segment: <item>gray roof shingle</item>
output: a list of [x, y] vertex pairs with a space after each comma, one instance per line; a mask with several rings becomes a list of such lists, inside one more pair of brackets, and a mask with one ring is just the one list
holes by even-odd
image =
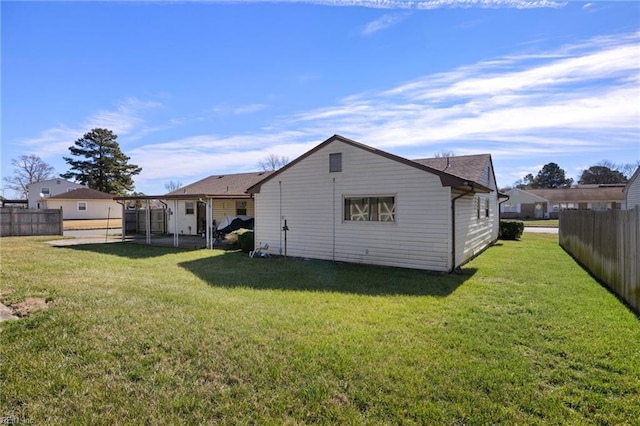
[[81, 188], [63, 193], [49, 197], [49, 199], [79, 200], [98, 199], [114, 199], [114, 195], [93, 189], [89, 188]]
[[165, 194], [168, 196], [191, 195], [212, 195], [247, 196], [246, 191], [250, 187], [274, 172], [268, 171], [264, 172], [255, 172], [220, 175], [213, 175]]

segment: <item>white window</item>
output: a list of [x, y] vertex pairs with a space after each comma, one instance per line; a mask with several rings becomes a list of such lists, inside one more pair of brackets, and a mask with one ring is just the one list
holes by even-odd
[[49, 196], [50, 194], [50, 188], [48, 187], [42, 187], [40, 193], [44, 196]]
[[477, 219], [480, 219], [481, 217], [481, 199], [478, 197], [475, 198], [476, 204], [476, 213]]
[[344, 197], [344, 221], [368, 221], [395, 222], [395, 197], [391, 196], [379, 196], [375, 197]]
[[77, 207], [78, 211], [86, 211], [87, 209], [87, 202], [81, 201], [80, 200], [77, 204]]
[[247, 202], [245, 201], [236, 201], [236, 215], [238, 216], [242, 216], [247, 215]]
[[517, 203], [503, 203], [501, 204], [502, 208], [502, 212], [517, 213], [519, 212], [518, 205]]
[[340, 153], [329, 154], [330, 166], [330, 172], [341, 172], [342, 170], [342, 154]]
[[186, 201], [188, 202], [185, 202], [185, 214], [188, 215], [193, 215], [195, 211], [194, 206], [194, 202], [190, 201]]
[[490, 202], [489, 198], [486, 198], [485, 201], [485, 216], [487, 219], [490, 215]]

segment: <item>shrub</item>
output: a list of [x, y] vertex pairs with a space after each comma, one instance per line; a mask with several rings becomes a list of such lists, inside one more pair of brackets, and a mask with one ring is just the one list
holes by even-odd
[[244, 252], [248, 253], [254, 249], [254, 231], [242, 228], [225, 235], [225, 239], [228, 246], [233, 249], [240, 249]]
[[499, 238], [506, 240], [516, 240], [520, 238], [524, 230], [524, 222], [520, 221], [512, 220], [501, 220], [499, 228]]
[[247, 232], [238, 235], [238, 241], [240, 248], [243, 252], [248, 253], [254, 249], [254, 232], [251, 230], [244, 230]]

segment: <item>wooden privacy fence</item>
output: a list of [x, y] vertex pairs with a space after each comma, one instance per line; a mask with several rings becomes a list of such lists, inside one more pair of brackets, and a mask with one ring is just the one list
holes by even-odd
[[62, 209], [37, 209], [9, 208], [0, 208], [0, 236], [21, 236], [44, 235], [63, 235], [63, 220]]
[[[145, 209], [136, 209], [134, 210], [125, 210], [124, 224], [126, 233], [146, 233], [146, 222], [147, 214]], [[167, 225], [166, 210], [161, 208], [154, 209], [151, 209], [150, 214], [151, 234], [165, 234], [167, 231]]]
[[559, 241], [561, 246], [567, 251], [595, 276], [621, 297], [636, 310], [640, 312], [640, 207], [636, 207], [632, 210], [616, 210], [600, 211], [580, 210], [560, 212]]

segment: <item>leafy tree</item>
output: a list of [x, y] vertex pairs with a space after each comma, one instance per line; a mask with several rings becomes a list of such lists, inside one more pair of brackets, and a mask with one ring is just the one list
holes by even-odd
[[515, 182], [514, 185], [516, 188], [523, 189], [529, 189], [533, 187], [534, 181], [535, 180], [534, 176], [530, 173], [529, 173], [521, 179]]
[[259, 167], [264, 171], [275, 171], [289, 163], [289, 158], [285, 156], [279, 156], [275, 154], [268, 154], [263, 160], [259, 162]]
[[543, 189], [544, 188], [566, 188], [571, 187], [574, 179], [566, 178], [565, 171], [556, 164], [552, 162], [545, 165], [539, 172], [533, 180], [532, 184], [532, 188], [536, 189], [537, 188]]
[[536, 189], [559, 188], [570, 188], [574, 180], [570, 178], [566, 178], [564, 170], [560, 168], [557, 164], [552, 162], [545, 165], [538, 173], [535, 177], [531, 174], [527, 174], [523, 179], [515, 182], [515, 187], [521, 189]]
[[26, 199], [28, 191], [28, 187], [30, 184], [47, 180], [54, 178], [54, 168], [44, 161], [38, 156], [32, 154], [28, 155], [21, 155], [17, 158], [10, 161], [14, 168], [14, 172], [12, 176], [4, 177], [5, 187], [14, 191]]
[[607, 184], [626, 183], [627, 179], [619, 170], [613, 170], [608, 167], [595, 165], [597, 166], [592, 166], [582, 172], [581, 176], [578, 182], [580, 184]]
[[76, 141], [69, 149], [74, 157], [86, 158], [77, 160], [71, 157], [63, 157], [70, 166], [71, 170], [60, 176], [64, 178], [74, 178], [79, 182], [87, 185], [91, 188], [115, 195], [123, 195], [128, 191], [132, 191], [134, 186], [132, 177], [140, 173], [142, 169], [136, 165], [129, 164], [130, 157], [126, 156], [120, 149], [116, 135], [108, 129], [95, 128]]

